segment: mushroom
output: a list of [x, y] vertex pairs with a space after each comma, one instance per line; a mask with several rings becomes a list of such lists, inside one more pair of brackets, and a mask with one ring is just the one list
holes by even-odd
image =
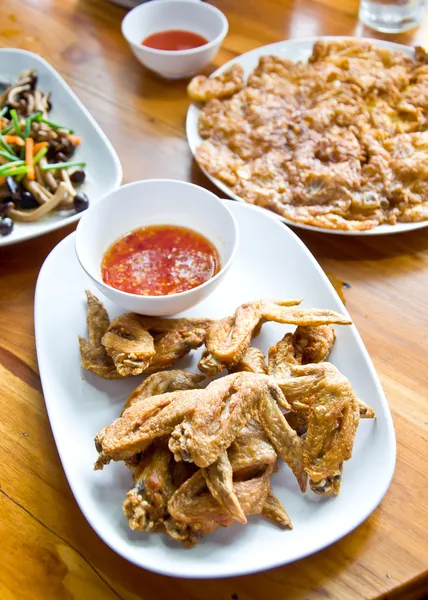
[[34, 90], [37, 84], [38, 80], [36, 69], [30, 69], [25, 71], [20, 74], [18, 79], [18, 83], [26, 83], [30, 84], [32, 90]]
[[43, 205], [49, 202], [52, 196], [41, 184], [36, 181], [32, 181], [25, 177], [23, 181], [24, 187], [32, 194], [39, 204]]
[[45, 119], [47, 115], [50, 109], [51, 109], [50, 92], [44, 92], [42, 98], [42, 103], [44, 107], [43, 114], [44, 112]]
[[[50, 171], [44, 171], [40, 168], [42, 178], [44, 182], [52, 192], [56, 191], [58, 187], [58, 184], [52, 172]], [[46, 166], [48, 164], [46, 158], [44, 157], [40, 159], [40, 167]]]
[[52, 108], [51, 92], [50, 91], [45, 93], [45, 99], [47, 110], [48, 113]]
[[63, 183], [65, 183], [69, 192], [70, 198], [65, 202], [61, 203], [59, 208], [66, 209], [72, 209], [74, 206], [73, 200], [77, 193], [73, 186], [68, 173], [66, 169], [61, 169], [60, 172]]
[[25, 99], [26, 105], [26, 111], [27, 115], [30, 115], [34, 113], [35, 111], [34, 112], [35, 103], [33, 94], [29, 92], [25, 92], [23, 95], [23, 99]]
[[18, 210], [13, 208], [8, 211], [9, 216], [13, 219], [19, 222], [31, 222], [39, 219], [44, 216], [63, 202], [67, 201], [69, 197], [69, 191], [67, 185], [61, 181], [55, 194], [50, 197], [48, 201], [43, 204], [36, 209], [29, 211]]
[[39, 111], [43, 113], [44, 118], [46, 118], [49, 108], [49, 93], [44, 94], [41, 90], [37, 89], [34, 92], [34, 100], [36, 111]]
[[31, 87], [28, 83], [23, 85], [18, 85], [11, 88], [7, 96], [7, 101], [6, 99], [7, 104], [13, 108], [18, 109], [20, 106], [20, 100], [19, 96], [24, 92], [27, 92], [31, 90]]
[[45, 185], [44, 178], [43, 180], [42, 174], [40, 170], [39, 165], [37, 165], [34, 167], [35, 175], [35, 179], [37, 183], [44, 187]]
[[37, 84], [37, 75], [34, 69], [24, 72], [19, 76], [18, 81], [5, 89], [0, 96], [0, 107], [7, 103], [13, 108], [18, 108], [18, 100], [15, 98], [24, 91], [29, 92], [33, 92]]

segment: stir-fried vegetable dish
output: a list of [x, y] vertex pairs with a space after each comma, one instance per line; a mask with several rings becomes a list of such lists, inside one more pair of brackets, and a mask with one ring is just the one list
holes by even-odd
[[0, 95], [0, 234], [4, 236], [11, 233], [15, 222], [33, 222], [56, 210], [81, 212], [89, 206], [87, 195], [75, 189], [85, 181], [85, 162], [71, 160], [82, 140], [71, 129], [49, 119], [49, 113], [52, 107], [50, 92], [44, 92], [38, 88], [38, 78], [35, 69], [21, 74], [16, 82], [5, 89]]

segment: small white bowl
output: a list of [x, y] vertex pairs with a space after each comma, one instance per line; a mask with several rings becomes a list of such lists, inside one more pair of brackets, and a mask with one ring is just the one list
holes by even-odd
[[[171, 315], [185, 310], [199, 303], [216, 289], [233, 261], [238, 244], [238, 227], [234, 218], [224, 202], [208, 190], [187, 182], [164, 179], [153, 179], [140, 181], [122, 186], [108, 194], [83, 214], [76, 231], [75, 247], [79, 262], [101, 292], [110, 300], [123, 308], [136, 313], [157, 316]], [[104, 254], [111, 244], [129, 232], [138, 228], [157, 224], [170, 224], [188, 227], [205, 236], [218, 250], [221, 262], [221, 269], [215, 276], [199, 286], [190, 290], [175, 294], [163, 296], [145, 296], [123, 292], [104, 283], [101, 274], [101, 262]]]
[[[228, 30], [228, 22], [224, 14], [214, 6], [193, 0], [155, 0], [136, 7], [127, 14], [122, 22], [122, 33], [134, 54], [143, 65], [165, 78], [176, 79], [191, 77], [199, 72], [216, 54]], [[177, 30], [187, 30], [201, 35], [208, 40], [207, 44], [193, 49], [174, 51], [159, 50], [144, 46], [140, 43], [153, 33], [172, 29]]]

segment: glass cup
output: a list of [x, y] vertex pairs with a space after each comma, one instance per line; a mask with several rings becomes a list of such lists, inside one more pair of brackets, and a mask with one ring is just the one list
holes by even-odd
[[427, 0], [361, 0], [359, 14], [360, 21], [369, 27], [378, 31], [386, 33], [399, 33], [419, 26], [426, 11]]

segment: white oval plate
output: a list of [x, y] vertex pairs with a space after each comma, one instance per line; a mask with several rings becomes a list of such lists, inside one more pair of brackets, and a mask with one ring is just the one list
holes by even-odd
[[[86, 301], [84, 291], [87, 287], [98, 294], [76, 260], [73, 234], [62, 241], [51, 253], [42, 267], [37, 284], [35, 303], [35, 326], [38, 361], [48, 414], [64, 470], [79, 506], [93, 528], [108, 545], [121, 555], [137, 565], [156, 572], [177, 577], [200, 578], [235, 576], [254, 572], [291, 562], [322, 549], [348, 533], [366, 519], [380, 502], [390, 483], [395, 463], [395, 436], [389, 408], [370, 358], [355, 327], [335, 327], [338, 337], [330, 359], [351, 381], [359, 397], [371, 404], [377, 412], [378, 420], [362, 420], [359, 426], [352, 459], [345, 463], [342, 489], [338, 498], [320, 499], [311, 494], [302, 495], [290, 470], [283, 463], [272, 479], [273, 489], [286, 507], [294, 526], [293, 531], [284, 531], [260, 517], [250, 517], [247, 526], [237, 524], [208, 535], [193, 549], [185, 549], [162, 534], [149, 534], [130, 531], [122, 511], [122, 502], [131, 484], [131, 473], [123, 463], [112, 463], [100, 472], [91, 470], [97, 456], [93, 441], [96, 432], [119, 416], [127, 396], [143, 378], [132, 378], [122, 381], [105, 381], [81, 370], [77, 335], [86, 336]], [[234, 262], [224, 280], [211, 297], [183, 315], [217, 318], [232, 314], [239, 304], [252, 299], [305, 297], [304, 306], [323, 307], [346, 313], [345, 309], [324, 273], [306, 247], [292, 231], [260, 209], [228, 201], [240, 227], [240, 245]], [[255, 342], [265, 352], [291, 328], [268, 322]], [[182, 361], [181, 365], [195, 371], [200, 350]], [[112, 318], [121, 313], [121, 309], [102, 299]]]
[[[229, 61], [214, 72], [212, 76], [219, 74], [234, 64], [241, 64], [247, 77], [257, 65], [260, 57], [267, 55], [274, 55], [296, 61], [307, 61], [312, 52], [313, 44], [320, 39], [326, 40], [343, 39], [358, 39], [344, 36], [338, 37], [329, 36], [321, 38], [315, 37], [284, 41], [264, 46], [245, 53]], [[420, 223], [402, 223], [392, 226], [384, 224], [367, 231], [348, 231], [334, 230], [297, 223], [284, 218], [271, 212], [276, 218], [292, 226], [308, 230], [332, 234], [357, 236], [377, 235], [404, 232], [419, 229], [428, 226], [428, 220]], [[188, 110], [186, 122], [186, 133], [189, 145], [194, 157], [196, 157], [196, 149], [203, 141], [198, 132], [198, 119], [201, 109], [197, 104], [191, 104]], [[396, 51], [402, 51], [410, 56], [414, 56], [413, 48], [399, 44], [381, 40], [368, 39], [379, 47], [384, 47]], [[245, 203], [245, 200], [238, 196], [226, 185], [218, 179], [210, 175], [203, 167], [199, 165], [204, 174], [223, 192], [235, 200]]]
[[[89, 196], [90, 205], [96, 203], [100, 198], [120, 185], [122, 178], [122, 168], [118, 157], [113, 147], [99, 126], [81, 102], [59, 74], [48, 62], [34, 53], [18, 49], [0, 49], [0, 81], [6, 83], [14, 82], [22, 71], [35, 68], [39, 77], [39, 86], [44, 91], [51, 91], [52, 109], [49, 114], [50, 120], [66, 125], [82, 138], [82, 144], [76, 151], [73, 160], [81, 160], [87, 162], [85, 183], [78, 188]], [[0, 247], [13, 244], [37, 237], [77, 221], [81, 215], [68, 211], [54, 211], [38, 221], [27, 223], [15, 223], [12, 233], [7, 236], [0, 236]]]

